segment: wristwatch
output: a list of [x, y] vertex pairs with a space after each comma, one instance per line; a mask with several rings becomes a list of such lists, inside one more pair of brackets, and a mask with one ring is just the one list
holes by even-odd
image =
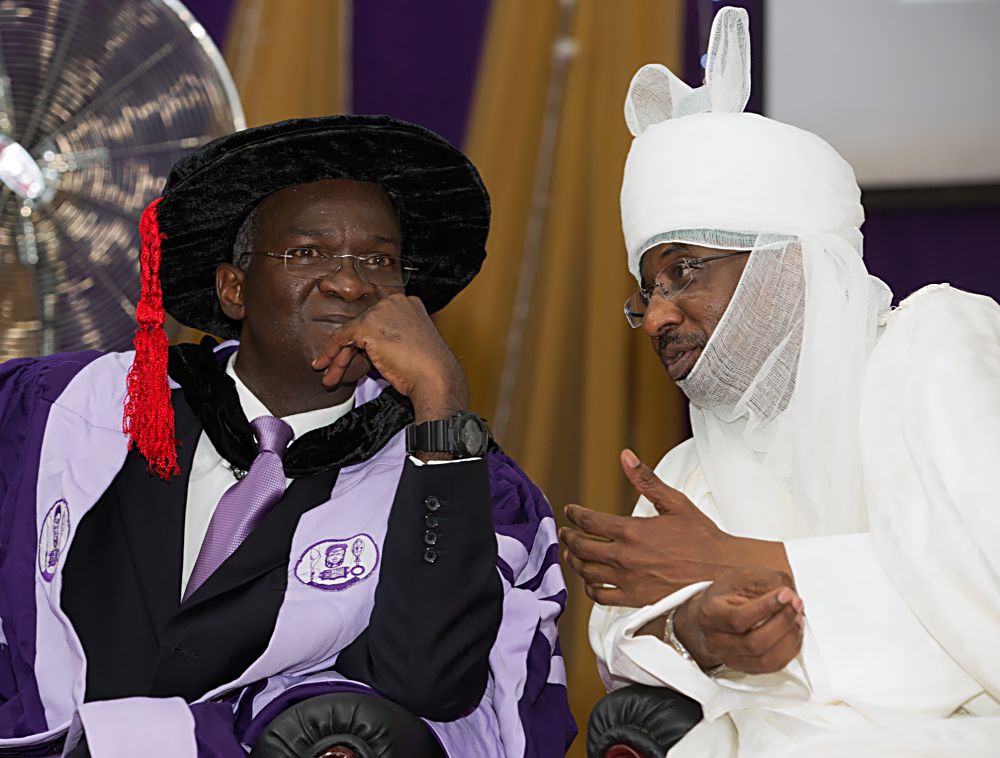
[[432, 453], [437, 452], [448, 453], [457, 458], [481, 457], [487, 452], [490, 435], [488, 427], [483, 419], [473, 412], [460, 411], [447, 418], [409, 424], [406, 428], [406, 453]]

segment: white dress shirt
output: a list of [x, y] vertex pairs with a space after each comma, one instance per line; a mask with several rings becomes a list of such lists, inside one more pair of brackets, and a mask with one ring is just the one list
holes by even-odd
[[[193, 458], [187, 494], [180, 593], [182, 597], [192, 572], [214, 512], [222, 496], [237, 481], [228, 464], [217, 451], [204, 430], [198, 441]], [[332, 424], [352, 410], [355, 405], [355, 394], [344, 402], [334, 406], [287, 416], [282, 419], [291, 426], [294, 434], [293, 440], [312, 430]], [[273, 415], [239, 378], [234, 369], [236, 351], [227, 360], [226, 372], [234, 381], [241, 406], [248, 420]], [[433, 465], [479, 460], [479, 457], [455, 460], [431, 461], [426, 463]], [[419, 466], [425, 465], [423, 461], [410, 456], [410, 461]], [[286, 487], [292, 482], [286, 479]]]
[[[237, 481], [228, 464], [217, 451], [204, 430], [198, 441], [193, 458], [188, 490], [184, 530], [183, 554], [180, 592], [182, 596], [190, 577], [215, 510], [223, 494]], [[310, 431], [333, 423], [354, 409], [355, 397], [353, 393], [344, 403], [288, 416], [282, 419], [291, 426], [295, 439]], [[273, 415], [238, 377], [234, 369], [236, 352], [227, 361], [226, 372], [235, 382], [239, 401], [248, 420]], [[291, 480], [286, 480], [287, 487]]]

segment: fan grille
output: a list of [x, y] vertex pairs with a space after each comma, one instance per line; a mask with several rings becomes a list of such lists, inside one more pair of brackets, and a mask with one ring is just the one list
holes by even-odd
[[[173, 163], [196, 147], [245, 125], [235, 90], [216, 48], [187, 10], [175, 0], [0, 0], [0, 142], [13, 142], [27, 150], [46, 184], [37, 198], [6, 178], [0, 188], [0, 359], [82, 349], [127, 350], [134, 330], [134, 306], [138, 296], [139, 217], [146, 204], [158, 194]], [[15, 150], [0, 152], [0, 165], [14, 165]]]

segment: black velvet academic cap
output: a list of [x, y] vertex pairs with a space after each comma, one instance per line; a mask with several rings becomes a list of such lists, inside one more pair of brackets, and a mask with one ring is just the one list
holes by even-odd
[[429, 313], [441, 309], [472, 280], [483, 264], [490, 213], [489, 196], [473, 163], [441, 137], [425, 128], [383, 116], [337, 116], [295, 119], [248, 129], [215, 140], [176, 163], [169, 175], [158, 208], [159, 231], [162, 235], [160, 276], [165, 310], [182, 323], [224, 338], [239, 337], [239, 325], [223, 315], [215, 293], [215, 269], [221, 263], [232, 262], [234, 239], [243, 220], [265, 196], [289, 186], [327, 179], [347, 179], [375, 183], [386, 189], [398, 213], [404, 237], [404, 256], [418, 267], [407, 284], [406, 293], [420, 297]]

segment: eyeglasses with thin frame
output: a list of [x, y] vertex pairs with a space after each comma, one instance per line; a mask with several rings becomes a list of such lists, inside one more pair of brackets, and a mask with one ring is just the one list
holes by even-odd
[[739, 255], [748, 255], [751, 251], [738, 251], [716, 255], [696, 258], [682, 257], [673, 261], [656, 275], [651, 286], [638, 289], [625, 301], [624, 310], [626, 319], [632, 328], [637, 328], [642, 325], [646, 311], [652, 298], [654, 291], [658, 291], [663, 298], [669, 300], [675, 299], [684, 291], [690, 291], [691, 287], [704, 283], [707, 275], [704, 271], [704, 264], [714, 261]]
[[290, 276], [307, 279], [318, 279], [332, 276], [343, 270], [344, 258], [353, 262], [355, 272], [361, 280], [377, 286], [390, 287], [402, 287], [408, 282], [413, 272], [418, 270], [409, 260], [383, 253], [373, 253], [366, 255], [340, 254], [319, 248], [306, 246], [288, 248], [281, 252], [257, 251], [249, 251], [239, 254], [240, 261], [246, 256], [261, 255], [282, 260], [284, 269]]

